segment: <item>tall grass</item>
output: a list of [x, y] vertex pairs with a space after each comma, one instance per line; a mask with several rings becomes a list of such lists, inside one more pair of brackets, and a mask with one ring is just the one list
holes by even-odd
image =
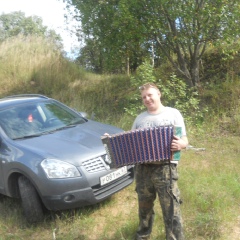
[[[124, 107], [126, 104], [126, 94], [129, 84], [129, 80], [127, 76], [98, 75], [86, 72], [74, 63], [67, 60], [62, 56], [61, 52], [54, 47], [51, 42], [47, 42], [45, 39], [33, 36], [27, 37], [20, 36], [8, 40], [0, 44], [0, 96], [12, 95], [13, 94], [34, 93], [43, 94], [57, 99], [64, 102], [80, 111], [85, 111], [90, 115], [94, 112], [97, 119], [109, 122], [113, 121], [118, 122], [120, 117], [124, 112]], [[117, 116], [113, 117], [115, 113]]]
[[[183, 151], [179, 166], [179, 185], [183, 201], [182, 210], [186, 239], [191, 240], [235, 240], [240, 239], [240, 215], [239, 211], [240, 195], [240, 183], [239, 170], [240, 166], [239, 127], [234, 135], [229, 133], [225, 124], [230, 114], [224, 115], [223, 107], [217, 112], [215, 107], [215, 116], [207, 116], [202, 127], [197, 129], [192, 126], [188, 126], [190, 143], [195, 149]], [[119, 126], [126, 130], [130, 129], [133, 119], [124, 112], [124, 108], [128, 103], [129, 78], [125, 76], [99, 75], [86, 72], [72, 62], [63, 58], [61, 53], [43, 39], [33, 37], [27, 38], [20, 37], [3, 42], [0, 46], [0, 96], [24, 93], [39, 93], [55, 98], [81, 111], [85, 111], [90, 114], [95, 113], [96, 119]], [[37, 225], [29, 225], [24, 219], [19, 201], [5, 197], [0, 197], [0, 240], [38, 239], [45, 240], [51, 239], [64, 240], [133, 240], [138, 224], [138, 215], [137, 196], [135, 192], [135, 182], [132, 185], [99, 204], [85, 208], [53, 213], [47, 212], [44, 222]], [[160, 239], [165, 239], [164, 229], [161, 210], [157, 200], [155, 204], [156, 217], [151, 240]], [[232, 96], [230, 101], [234, 103], [236, 115], [230, 115], [230, 119], [237, 119], [239, 115], [239, 98]], [[213, 103], [214, 98], [218, 99], [219, 87], [215, 93], [213, 87], [208, 96]], [[236, 93], [239, 80], [235, 84], [226, 86], [228, 90], [232, 87]], [[224, 107], [229, 106], [226, 102], [229, 98], [224, 99], [223, 93], [220, 100]], [[205, 151], [198, 151], [197, 148], [205, 148]]]
[[[227, 136], [220, 133], [222, 132], [216, 132], [215, 134], [211, 133], [206, 134], [202, 134], [201, 138], [191, 139], [192, 143], [202, 147], [206, 147], [206, 151], [200, 152], [188, 152], [186, 158], [183, 158], [181, 165], [181, 176], [180, 183], [182, 190], [182, 194], [187, 198], [182, 210], [187, 214], [186, 224], [189, 227], [188, 234], [192, 232], [193, 236], [202, 236], [202, 239], [238, 239], [239, 235], [233, 236], [235, 235], [226, 236], [225, 231], [230, 230], [236, 226], [239, 231], [239, 224], [237, 221], [239, 215], [238, 208], [239, 208], [240, 192], [239, 185], [240, 179], [237, 172], [240, 164], [239, 157], [239, 147], [237, 143], [239, 141], [239, 137], [233, 136]], [[227, 228], [225, 230], [224, 224]]]

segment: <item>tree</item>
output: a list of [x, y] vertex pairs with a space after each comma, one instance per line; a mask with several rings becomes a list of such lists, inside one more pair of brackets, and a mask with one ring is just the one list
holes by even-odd
[[17, 12], [13, 12], [8, 14], [4, 14], [0, 15], [0, 42], [5, 40], [8, 38], [16, 36], [20, 34], [24, 36], [30, 35], [43, 36], [50, 39], [52, 41], [54, 41], [59, 48], [62, 48], [62, 44], [61, 42], [62, 40], [59, 34], [57, 34], [54, 30], [50, 30], [45, 26], [44, 26], [41, 18], [37, 16], [34, 16], [26, 17], [24, 12], [18, 11]]
[[[148, 50], [144, 41], [144, 36], [142, 36], [142, 32], [137, 29], [143, 26], [138, 25], [138, 21], [128, 8], [127, 2], [111, 1], [95, 1], [91, 0], [89, 1], [79, 0], [75, 1], [67, 0], [68, 4], [75, 6], [79, 13], [74, 17], [81, 22], [81, 28], [78, 32], [78, 38], [84, 38], [86, 46], [84, 48], [89, 50], [83, 52], [86, 54], [93, 53], [89, 51], [91, 47], [98, 51], [99, 62], [98, 66], [101, 66], [101, 72], [107, 71], [116, 72], [122, 72], [122, 68], [129, 73], [131, 69], [135, 70], [141, 63]], [[82, 50], [79, 59], [83, 58], [91, 59], [92, 55], [82, 55], [83, 51]], [[96, 63], [95, 57], [92, 62]], [[95, 45], [92, 45], [93, 41]]]
[[140, 65], [142, 56], [150, 55], [150, 50], [154, 51], [152, 56], [162, 59], [164, 55], [171, 63], [179, 74], [184, 77], [189, 86], [198, 86], [201, 78], [200, 65], [202, 57], [209, 44], [214, 44], [234, 40], [239, 36], [240, 16], [239, 12], [240, 8], [240, 3], [236, 0], [152, 0], [114, 0], [110, 1], [106, 0], [66, 0], [68, 4], [76, 7], [80, 11], [79, 20], [81, 21], [83, 37], [95, 39], [99, 44], [101, 51], [106, 51], [110, 59], [117, 57], [118, 60], [127, 59], [133, 64]]
[[233, 0], [214, 0], [210, 1], [202, 0], [198, 0], [194, 1], [190, 0], [176, 0], [172, 1], [162, 0], [151, 0], [153, 1], [145, 0], [145, 10], [143, 14], [143, 24], [147, 26], [153, 36], [161, 50], [175, 68], [186, 80], [190, 86], [197, 86], [200, 81], [200, 63], [203, 55], [206, 49], [209, 44], [216, 44], [222, 41], [228, 41], [237, 37], [239, 32], [237, 30], [239, 19], [239, 1]]

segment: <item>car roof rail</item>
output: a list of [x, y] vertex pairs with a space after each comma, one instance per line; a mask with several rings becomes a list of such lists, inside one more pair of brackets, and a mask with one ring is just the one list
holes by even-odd
[[4, 99], [11, 98], [26, 97], [40, 97], [38, 98], [50, 99], [48, 97], [40, 94], [20, 94], [16, 95], [8, 96], [4, 97]]

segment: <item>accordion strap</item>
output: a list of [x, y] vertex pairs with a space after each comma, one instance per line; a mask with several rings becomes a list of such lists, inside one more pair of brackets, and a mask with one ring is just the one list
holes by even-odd
[[168, 192], [170, 196], [171, 201], [170, 205], [169, 214], [171, 217], [170, 222], [171, 220], [171, 228], [173, 232], [173, 227], [174, 211], [174, 195], [172, 189], [172, 171], [171, 166], [171, 162], [169, 159], [169, 171], [170, 181], [169, 192]]

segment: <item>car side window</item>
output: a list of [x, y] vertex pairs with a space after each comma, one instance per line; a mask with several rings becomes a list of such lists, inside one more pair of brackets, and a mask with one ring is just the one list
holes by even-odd
[[19, 127], [17, 113], [14, 109], [8, 109], [3, 111], [0, 114], [0, 124], [3, 129], [10, 138], [14, 138], [18, 137], [19, 134], [18, 129], [18, 125]]

